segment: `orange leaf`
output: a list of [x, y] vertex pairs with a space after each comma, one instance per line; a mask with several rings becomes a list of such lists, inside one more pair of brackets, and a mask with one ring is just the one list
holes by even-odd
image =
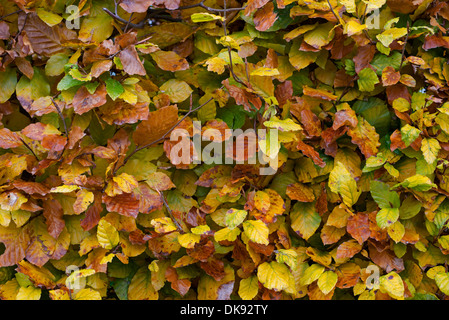
[[171, 105], [149, 113], [147, 120], [142, 121], [137, 127], [133, 134], [133, 138], [134, 142], [138, 145], [145, 145], [150, 143], [159, 139], [171, 129], [178, 121], [178, 109], [176, 105]]
[[274, 23], [277, 19], [277, 15], [274, 11], [274, 6], [273, 2], [269, 2], [261, 8], [257, 10], [253, 17], [254, 25], [257, 31], [265, 31], [269, 29]]
[[163, 51], [162, 50], [151, 53], [151, 57], [155, 60], [156, 64], [163, 70], [172, 72], [186, 70], [189, 68], [189, 63], [183, 58], [176, 53], [172, 51]]

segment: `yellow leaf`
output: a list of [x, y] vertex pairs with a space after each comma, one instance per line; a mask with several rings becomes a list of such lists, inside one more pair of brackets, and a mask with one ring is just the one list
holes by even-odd
[[349, 36], [351, 36], [357, 34], [361, 32], [367, 28], [366, 24], [361, 24], [357, 21], [354, 19], [350, 19], [352, 20], [347, 21], [344, 26], [344, 34], [346, 34]]
[[196, 227], [190, 229], [191, 233], [192, 233], [196, 235], [200, 235], [209, 231], [210, 231], [210, 227], [207, 225], [200, 225]]
[[133, 277], [130, 284], [128, 288], [128, 300], [157, 300], [159, 296], [157, 291], [154, 288], [152, 284], [151, 273], [146, 266], [139, 268]]
[[256, 243], [267, 245], [269, 244], [268, 238], [269, 232], [267, 225], [263, 222], [259, 220], [248, 220], [244, 222], [243, 221], [243, 226], [244, 232], [248, 237], [250, 240]]
[[80, 189], [80, 187], [76, 185], [64, 185], [60, 186], [51, 188], [50, 192], [55, 193], [69, 193]]
[[167, 217], [163, 217], [161, 218], [157, 218], [152, 220], [151, 223], [157, 233], [166, 233], [177, 230], [176, 226], [171, 218]]
[[41, 294], [41, 290], [40, 288], [36, 288], [31, 285], [27, 287], [21, 287], [18, 292], [16, 298], [16, 300], [40, 300]]
[[286, 265], [275, 261], [270, 262], [265, 262], [259, 265], [257, 272], [257, 276], [260, 282], [268, 289], [273, 289], [277, 291], [283, 290], [287, 289], [290, 285], [290, 278], [293, 277]]
[[439, 151], [441, 148], [438, 140], [437, 140], [433, 138], [423, 138], [422, 141], [421, 150], [423, 153], [424, 159], [425, 159], [427, 163], [432, 164], [437, 159]]
[[89, 288], [85, 288], [76, 293], [74, 300], [101, 300], [101, 296], [99, 292], [93, 289]]
[[101, 247], [102, 247], [106, 249], [111, 249], [115, 247], [119, 242], [119, 235], [117, 230], [107, 221], [103, 218], [99, 221], [97, 228], [97, 239]]
[[292, 249], [278, 249], [276, 253], [276, 261], [280, 263], [284, 263], [287, 264], [290, 268], [294, 269], [296, 268], [298, 255], [297, 252]]
[[279, 70], [277, 68], [273, 68], [261, 67], [254, 70], [250, 73], [250, 76], [275, 76], [280, 74]]
[[201, 238], [201, 235], [197, 234], [190, 233], [186, 233], [178, 236], [178, 241], [181, 246], [185, 248], [192, 248], [196, 245], [195, 244], [199, 242]]
[[327, 294], [333, 290], [338, 280], [338, 276], [335, 272], [331, 271], [327, 271], [323, 273], [322, 273], [317, 282], [319, 289], [325, 294]]
[[277, 129], [284, 132], [285, 131], [298, 131], [302, 130], [302, 126], [296, 123], [291, 119], [279, 119], [278, 117], [274, 116], [269, 120], [264, 122], [264, 125], [269, 128], [272, 128]]
[[304, 272], [303, 276], [301, 277], [300, 282], [301, 286], [308, 285], [320, 278], [320, 276], [324, 273], [325, 269], [325, 267], [319, 264], [313, 264], [307, 268]]
[[240, 281], [238, 293], [242, 300], [252, 300], [258, 293], [259, 289], [258, 280], [257, 276], [253, 275], [249, 277], [244, 279]]
[[110, 263], [115, 256], [115, 254], [111, 253], [105, 256], [101, 259], [100, 264], [105, 264]]
[[231, 208], [226, 213], [225, 219], [225, 223], [228, 228], [232, 230], [243, 222], [247, 215], [247, 211], [243, 210], [239, 210]]
[[231, 228], [226, 227], [224, 228], [219, 230], [215, 232], [214, 237], [215, 241], [234, 241], [236, 240], [238, 235], [240, 235], [241, 231], [239, 228], [229, 229]]
[[218, 74], [222, 74], [225, 70], [225, 66], [227, 65], [226, 61], [218, 57], [211, 57], [213, 58], [209, 58], [205, 63], [207, 66], [207, 70], [210, 71], [214, 72]]
[[389, 235], [396, 243], [400, 242], [405, 234], [405, 228], [402, 223], [399, 220], [395, 222], [387, 228], [387, 231]]
[[340, 194], [344, 203], [349, 207], [350, 207], [356, 203], [361, 193], [362, 192], [358, 190], [356, 181], [354, 179], [346, 168], [341, 162], [337, 162], [334, 167], [330, 174], [328, 183], [329, 187], [332, 192]]
[[188, 84], [184, 81], [179, 80], [175, 79], [171, 79], [166, 82], [160, 87], [160, 91], [168, 95], [172, 103], [179, 103], [185, 101], [186, 99], [190, 97], [190, 96], [193, 91]]
[[397, 273], [392, 271], [393, 272], [391, 272], [379, 278], [380, 284], [379, 282], [381, 292], [387, 293], [393, 298], [399, 300], [403, 300], [404, 298], [405, 287], [402, 279]]

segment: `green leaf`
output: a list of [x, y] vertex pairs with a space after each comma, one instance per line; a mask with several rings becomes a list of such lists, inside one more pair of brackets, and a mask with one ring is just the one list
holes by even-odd
[[70, 88], [84, 84], [84, 82], [73, 78], [70, 74], [66, 74], [59, 82], [57, 86], [57, 90], [61, 91], [70, 89]]
[[4, 103], [9, 100], [12, 95], [16, 89], [17, 80], [17, 76], [16, 69], [12, 68], [6, 68], [4, 72], [0, 72], [0, 81], [1, 85], [0, 90], [0, 103]]
[[293, 207], [290, 213], [291, 223], [291, 228], [299, 235], [304, 239], [307, 240], [313, 235], [320, 225], [321, 221], [321, 218], [318, 212], [316, 211], [314, 203], [306, 203], [296, 202]]
[[247, 215], [247, 211], [244, 210], [230, 209], [226, 212], [226, 215], [225, 222], [228, 228], [232, 230], [243, 222]]
[[363, 68], [359, 73], [359, 79], [357, 80], [358, 86], [360, 91], [365, 91], [370, 92], [374, 90], [375, 86], [375, 85], [379, 83], [379, 79], [375, 72], [370, 68]]
[[125, 90], [121, 83], [118, 81], [112, 78], [107, 78], [105, 81], [106, 86], [106, 90], [111, 99], [115, 101], [119, 96], [125, 92]]
[[401, 128], [401, 138], [405, 145], [407, 147], [416, 140], [419, 136], [421, 132], [420, 130], [407, 124]]
[[437, 186], [433, 183], [432, 182], [429, 177], [424, 176], [417, 174], [413, 176], [406, 179], [402, 182], [392, 187], [395, 188], [399, 186], [400, 186], [418, 191], [427, 191], [431, 189], [432, 188], [437, 188]]
[[399, 209], [397, 208], [383, 208], [377, 213], [376, 217], [376, 221], [378, 225], [381, 229], [384, 229], [388, 227], [397, 221], [399, 217]]
[[382, 33], [376, 36], [376, 37], [385, 47], [389, 47], [391, 43], [395, 40], [404, 36], [407, 34], [407, 28], [392, 28], [382, 32]]
[[370, 181], [370, 191], [371, 195], [376, 202], [380, 208], [399, 208], [400, 204], [400, 200], [398, 192], [390, 191], [390, 186], [387, 184], [376, 180]]
[[449, 273], [443, 272], [445, 273], [437, 273], [435, 276], [435, 281], [438, 287], [445, 295], [449, 295]]
[[224, 19], [223, 17], [216, 15], [208, 13], [193, 13], [190, 17], [193, 23], [207, 22], [217, 20], [223, 21]]

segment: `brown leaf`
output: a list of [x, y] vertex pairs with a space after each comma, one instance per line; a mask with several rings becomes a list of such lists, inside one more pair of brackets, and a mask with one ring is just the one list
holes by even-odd
[[274, 11], [274, 6], [273, 2], [269, 2], [261, 8], [257, 10], [253, 17], [254, 25], [257, 31], [265, 31], [269, 29], [274, 23], [277, 19], [277, 15]]
[[4, 244], [5, 248], [4, 252], [0, 257], [0, 267], [12, 266], [17, 264], [25, 258], [26, 252], [30, 242], [30, 229], [26, 227], [20, 228], [10, 227], [6, 227], [0, 226], [0, 241]]
[[319, 89], [311, 88], [305, 85], [303, 87], [303, 94], [307, 96], [311, 97], [328, 101], [333, 101], [337, 100], [337, 96], [336, 96], [329, 92], [325, 90]]
[[128, 74], [130, 75], [134, 75], [135, 74], [144, 76], [146, 73], [145, 69], [142, 63], [134, 46], [132, 45], [121, 51], [120, 50], [119, 57], [121, 62], [123, 66], [124, 71]]
[[229, 79], [225, 79], [222, 83], [228, 91], [231, 97], [235, 99], [236, 104], [244, 106], [246, 111], [253, 111], [253, 105], [256, 109], [260, 109], [262, 105], [262, 101], [260, 99], [256, 94], [249, 92], [242, 88], [229, 84]]
[[199, 243], [196, 243], [194, 248], [192, 249], [186, 249], [188, 255], [193, 258], [200, 261], [207, 261], [210, 256], [215, 252], [215, 248], [213, 243], [211, 240], [205, 239], [201, 239]]
[[176, 105], [171, 105], [149, 113], [147, 120], [142, 121], [137, 127], [133, 134], [133, 138], [134, 142], [138, 145], [145, 145], [150, 143], [159, 139], [171, 129], [178, 121], [178, 109]]
[[80, 114], [80, 115], [89, 111], [94, 108], [104, 105], [107, 101], [106, 97], [107, 93], [105, 85], [101, 83], [93, 94], [90, 94], [85, 86], [79, 88], [74, 97], [72, 103], [75, 113]]
[[308, 136], [312, 136], [319, 137], [321, 134], [321, 122], [319, 118], [310, 110], [309, 109], [305, 109], [301, 111], [301, 118], [300, 120], [304, 128], [307, 132]]
[[141, 120], [147, 120], [149, 113], [148, 103], [143, 102], [133, 105], [121, 100], [116, 102], [108, 99], [108, 102], [99, 108], [99, 112], [102, 119], [103, 120], [110, 125], [118, 125], [131, 124], [136, 123]]
[[9, 149], [18, 147], [22, 145], [22, 141], [20, 139], [19, 135], [15, 132], [13, 132], [6, 128], [2, 128], [1, 130], [0, 128], [0, 148], [5, 149]]
[[21, 72], [27, 77], [30, 79], [32, 79], [34, 74], [34, 70], [30, 62], [26, 59], [22, 57], [18, 57], [14, 60], [16, 64], [16, 65], [20, 71]]
[[297, 200], [301, 202], [313, 202], [315, 199], [314, 192], [313, 194], [313, 189], [307, 185], [297, 182], [298, 183], [291, 184], [287, 186], [286, 191], [286, 195], [292, 200]]
[[10, 29], [9, 24], [5, 21], [1, 21], [0, 24], [0, 39], [3, 40], [8, 40], [10, 37]]
[[372, 60], [376, 52], [376, 48], [375, 46], [370, 44], [362, 47], [359, 47], [358, 50], [357, 54], [354, 56], [353, 60], [355, 64], [355, 70], [357, 74], [362, 70], [365, 68], [369, 67]]
[[336, 130], [343, 126], [356, 127], [358, 123], [357, 115], [356, 114], [354, 110], [350, 109], [344, 109], [336, 112], [334, 121], [332, 127], [335, 131]]
[[101, 197], [99, 193], [95, 193], [94, 196], [94, 201], [92, 205], [85, 211], [85, 217], [79, 221], [82, 228], [86, 231], [88, 231], [93, 228], [97, 225], [101, 217], [100, 215], [103, 210], [103, 208], [101, 202]]
[[400, 80], [401, 76], [400, 72], [395, 70], [392, 66], [386, 66], [382, 72], [382, 82], [384, 86], [390, 86], [396, 84]]
[[97, 78], [102, 74], [110, 70], [112, 66], [112, 60], [101, 60], [103, 61], [98, 61], [93, 63], [91, 70], [91, 76], [95, 78]]
[[133, 193], [122, 193], [122, 194], [111, 197], [105, 194], [102, 195], [102, 200], [105, 205], [108, 212], [116, 212], [122, 215], [130, 217], [136, 218], [139, 212], [139, 208], [140, 202], [137, 196]]
[[356, 240], [350, 240], [345, 242], [344, 242], [338, 246], [336, 253], [336, 258], [339, 259], [351, 258], [356, 254], [361, 251], [362, 247]]
[[336, 286], [338, 288], [342, 289], [346, 288], [350, 288], [356, 285], [359, 280], [360, 276], [360, 266], [354, 263], [350, 262], [348, 262], [337, 267], [335, 271], [336, 272], [338, 276], [338, 280]]
[[261, 8], [269, 2], [269, 0], [249, 0], [246, 7], [244, 11], [244, 15], [249, 16], [255, 11], [260, 8]]
[[407, 100], [409, 102], [411, 102], [411, 96], [407, 86], [404, 85], [400, 83], [394, 84], [396, 85], [386, 87], [387, 99], [388, 103], [392, 106], [393, 105], [393, 101], [399, 98], [403, 98]]
[[174, 267], [168, 266], [165, 272], [165, 277], [170, 283], [171, 281], [171, 288], [176, 291], [182, 296], [184, 296], [189, 290], [191, 285], [191, 281], [187, 279], [179, 279], [176, 269]]
[[76, 143], [80, 140], [85, 136], [84, 130], [82, 129], [78, 126], [75, 125], [71, 127], [70, 130], [68, 138], [68, 143], [67, 147], [70, 149], [73, 149]]
[[38, 194], [42, 196], [46, 195], [50, 192], [50, 188], [43, 184], [38, 182], [25, 181], [18, 179], [13, 182], [14, 187], [28, 194]]
[[322, 135], [321, 147], [325, 149], [324, 153], [333, 157], [335, 157], [338, 149], [338, 144], [337, 146], [336, 140], [342, 136], [344, 134], [345, 134], [348, 128], [344, 126], [334, 130], [332, 127], [327, 129], [323, 131], [321, 137]]
[[65, 222], [63, 218], [63, 213], [64, 215], [63, 209], [61, 205], [58, 201], [54, 199], [50, 199], [45, 201], [43, 205], [43, 214], [46, 220], [48, 232], [53, 238], [57, 239], [65, 226]]
[[143, 13], [147, 11], [148, 7], [152, 4], [153, 0], [124, 0], [120, 2], [120, 6], [126, 11], [130, 13]]
[[353, 238], [357, 240], [361, 246], [370, 236], [371, 232], [369, 226], [369, 215], [362, 213], [356, 213], [348, 218], [347, 225], [347, 231]]
[[54, 54], [67, 50], [62, 44], [66, 41], [77, 39], [77, 33], [73, 30], [69, 30], [64, 24], [60, 24], [50, 27], [39, 18], [37, 14], [32, 12], [27, 14], [27, 19], [24, 13], [19, 14], [18, 25], [21, 26], [26, 22], [24, 30], [34, 51], [37, 53], [48, 57]]
[[224, 262], [221, 260], [212, 257], [206, 261], [200, 262], [200, 266], [206, 273], [212, 277], [217, 281], [220, 281], [225, 277]]
[[402, 259], [398, 258], [392, 250], [382, 248], [379, 252], [379, 250], [374, 244], [374, 242], [368, 242], [369, 255], [372, 261], [377, 265], [383, 269], [388, 273], [395, 269], [398, 272], [404, 270], [404, 264]]
[[352, 138], [351, 142], [359, 146], [360, 150], [364, 154], [366, 158], [376, 155], [378, 151], [378, 147], [380, 146], [379, 138], [379, 134], [376, 132], [375, 128], [364, 119], [360, 120], [355, 128], [349, 128], [347, 134]]
[[293, 93], [293, 87], [291, 79], [286, 81], [276, 86], [275, 91], [275, 96], [278, 102], [280, 107], [282, 108], [285, 103], [289, 100], [292, 99]]
[[151, 189], [149, 185], [145, 183], [139, 183], [139, 186], [137, 194], [139, 199], [139, 212], [145, 214], [153, 212], [153, 211], [162, 209], [163, 205], [162, 199], [160, 194], [152, 189]]

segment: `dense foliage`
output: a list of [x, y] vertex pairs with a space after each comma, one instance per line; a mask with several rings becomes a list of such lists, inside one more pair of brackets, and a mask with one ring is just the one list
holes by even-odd
[[[207, 0], [71, 0], [0, 0], [0, 299], [366, 299], [445, 299], [449, 294], [449, 232], [448, 228], [449, 210], [449, 107], [448, 94], [449, 4], [441, 0]], [[236, 152], [217, 154], [234, 162], [221, 164], [199, 161], [193, 134], [209, 129], [266, 129], [278, 129], [278, 143], [269, 147], [268, 136], [258, 138], [261, 151], [279, 164], [275, 174], [260, 175], [261, 162], [249, 163], [247, 145], [236, 145]], [[171, 152], [178, 142], [169, 140], [174, 128], [186, 129], [193, 152], [186, 163], [178, 163]], [[202, 141], [203, 149], [212, 142]]]

